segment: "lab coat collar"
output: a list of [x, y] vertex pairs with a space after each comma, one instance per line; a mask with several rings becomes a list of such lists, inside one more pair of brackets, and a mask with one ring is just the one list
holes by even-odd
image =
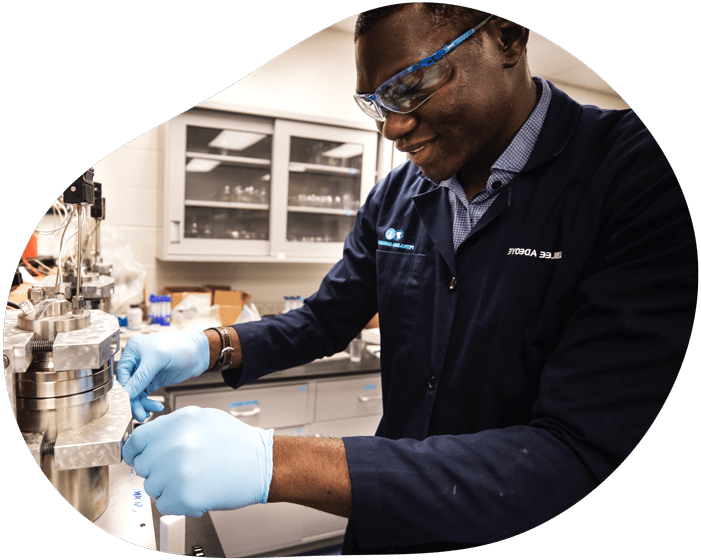
[[[574, 133], [582, 115], [582, 106], [552, 84], [548, 82], [552, 92], [552, 97], [548, 113], [533, 151], [529, 159], [521, 173], [525, 173], [549, 161], [562, 152]], [[440, 188], [438, 183], [425, 176], [419, 169], [418, 175], [430, 184], [426, 191], [413, 197], [414, 205], [435, 246], [444, 259], [453, 275], [457, 273], [456, 262], [452, 239], [452, 222], [447, 188]], [[487, 226], [511, 204], [512, 183], [500, 193], [486, 214], [479, 220], [468, 239]]]
[[448, 189], [440, 188], [432, 181], [435, 187], [421, 194], [413, 196], [414, 206], [437, 250], [443, 257], [453, 276], [457, 275], [452, 236], [452, 220], [451, 216]]
[[549, 109], [531, 156], [520, 173], [525, 173], [549, 161], [562, 152], [574, 133], [580, 121], [582, 114], [582, 106], [548, 81], [552, 94]]

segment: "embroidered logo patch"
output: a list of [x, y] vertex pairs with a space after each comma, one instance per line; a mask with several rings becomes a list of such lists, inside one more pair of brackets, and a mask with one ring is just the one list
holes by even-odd
[[507, 254], [508, 255], [516, 255], [520, 256], [533, 257], [543, 259], [562, 259], [562, 251], [551, 252], [541, 251], [537, 251], [536, 249], [526, 248], [509, 248]]
[[413, 250], [415, 245], [408, 245], [400, 242], [404, 239], [404, 234], [403, 230], [399, 229], [398, 230], [390, 227], [386, 231], [384, 235], [385, 240], [378, 240], [378, 245], [385, 246], [407, 250]]

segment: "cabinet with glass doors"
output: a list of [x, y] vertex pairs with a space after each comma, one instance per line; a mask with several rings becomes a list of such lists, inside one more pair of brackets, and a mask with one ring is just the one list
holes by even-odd
[[315, 124], [305, 122], [199, 110], [192, 110], [171, 120], [166, 127], [166, 141], [163, 227], [158, 256], [163, 260], [218, 261], [265, 261], [330, 262], [341, 257], [343, 241], [353, 226], [357, 212], [375, 181], [378, 134], [371, 131]]

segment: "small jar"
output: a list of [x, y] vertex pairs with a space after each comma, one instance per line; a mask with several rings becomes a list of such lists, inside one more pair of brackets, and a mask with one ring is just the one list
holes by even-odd
[[140, 330], [142, 325], [142, 310], [138, 304], [132, 304], [129, 309], [127, 315], [127, 325], [129, 330]]

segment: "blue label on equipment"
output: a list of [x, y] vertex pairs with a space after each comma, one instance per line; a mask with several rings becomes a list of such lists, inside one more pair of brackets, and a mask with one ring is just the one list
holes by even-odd
[[259, 402], [256, 400], [249, 400], [245, 401], [233, 402], [229, 403], [229, 408], [233, 408], [247, 406], [252, 406], [259, 405]]

